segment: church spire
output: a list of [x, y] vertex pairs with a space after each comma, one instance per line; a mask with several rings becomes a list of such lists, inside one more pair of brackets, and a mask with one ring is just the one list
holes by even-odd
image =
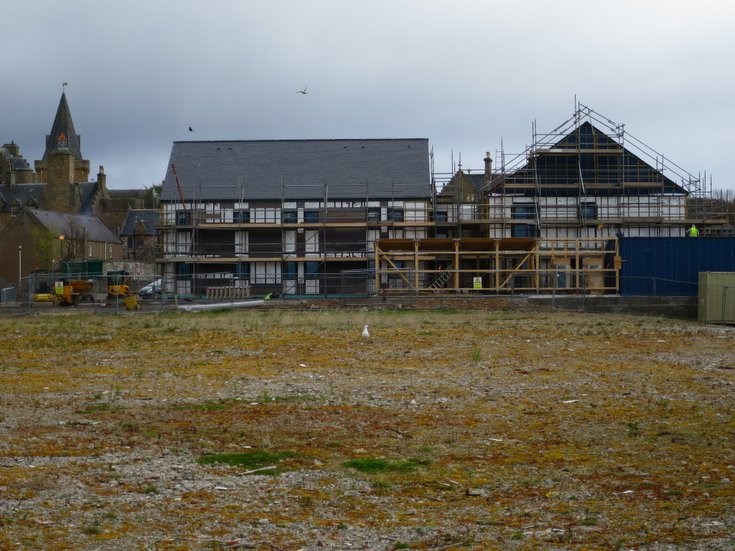
[[48, 160], [48, 155], [52, 152], [58, 150], [67, 150], [72, 153], [75, 159], [80, 161], [83, 160], [80, 145], [80, 138], [76, 133], [65, 93], [63, 91], [50, 134], [46, 136], [46, 148], [43, 156], [43, 160]]

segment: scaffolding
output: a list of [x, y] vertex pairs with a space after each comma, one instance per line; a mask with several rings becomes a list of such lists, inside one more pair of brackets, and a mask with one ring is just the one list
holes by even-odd
[[728, 227], [722, 198], [713, 200], [705, 179], [692, 175], [589, 107], [576, 103], [574, 115], [549, 133], [538, 133], [534, 122], [532, 145], [516, 156], [507, 156], [502, 146], [494, 169], [488, 152], [483, 170], [465, 170], [460, 163], [453, 173], [435, 173], [433, 153], [429, 155], [431, 182], [375, 187], [368, 182], [330, 185], [326, 182], [304, 185], [283, 183], [268, 199], [248, 199], [241, 179], [239, 198], [232, 185], [223, 185], [232, 196], [223, 199], [212, 184], [188, 200], [164, 202], [161, 206], [161, 264], [165, 287], [179, 294], [200, 295], [212, 288], [248, 289], [252, 294], [319, 295], [394, 293], [575, 293], [616, 294], [619, 290], [618, 238], [624, 236], [682, 236], [692, 222], [700, 226], [701, 235], [720, 235]]
[[511, 238], [507, 239], [464, 238], [460, 239], [392, 239], [380, 240], [375, 244], [376, 288], [385, 294], [428, 294], [442, 292], [478, 294], [617, 294], [619, 290], [619, 278], [620, 260], [617, 239], [578, 239], [572, 240]]
[[713, 234], [719, 234], [728, 224], [725, 201], [711, 199], [711, 181], [708, 187], [705, 178], [693, 175], [625, 130], [625, 125], [617, 124], [588, 107], [577, 102], [573, 116], [548, 133], [538, 133], [535, 122], [532, 126], [532, 144], [519, 154], [508, 156], [502, 148], [495, 156], [501, 160], [484, 188], [488, 201], [487, 235], [494, 238], [531, 236], [564, 238], [585, 237], [608, 237], [619, 234], [642, 236], [684, 236], [687, 227], [694, 223], [706, 228]]
[[374, 294], [373, 244], [380, 238], [426, 238], [432, 233], [431, 196], [428, 190], [424, 198], [408, 198], [397, 183], [389, 197], [375, 197], [368, 183], [343, 186], [332, 197], [328, 184], [318, 185], [281, 185], [280, 198], [254, 201], [243, 198], [217, 201], [197, 199], [189, 203], [178, 202], [163, 205], [160, 226], [163, 253], [159, 259], [166, 279], [175, 283], [176, 293], [200, 295], [204, 289], [222, 286], [247, 287], [255, 294], [275, 293], [289, 295]]

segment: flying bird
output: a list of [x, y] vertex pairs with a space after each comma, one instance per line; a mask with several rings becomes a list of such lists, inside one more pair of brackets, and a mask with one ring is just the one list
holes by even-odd
[[299, 90], [295, 92], [298, 94], [300, 94], [304, 95], [308, 94], [308, 86], [305, 86], [303, 90]]
[[193, 130], [191, 126], [189, 126], [188, 129], [188, 131], [192, 132]]

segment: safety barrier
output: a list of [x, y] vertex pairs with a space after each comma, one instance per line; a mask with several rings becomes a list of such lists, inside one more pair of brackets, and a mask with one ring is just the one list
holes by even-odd
[[228, 286], [221, 287], [207, 287], [206, 292], [206, 298], [209, 300], [236, 299], [246, 298], [250, 296], [250, 290], [249, 286], [242, 287]]

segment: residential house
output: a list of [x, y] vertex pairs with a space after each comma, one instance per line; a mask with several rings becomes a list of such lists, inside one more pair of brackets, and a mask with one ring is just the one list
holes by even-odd
[[158, 228], [160, 213], [158, 209], [130, 209], [120, 231], [120, 236], [124, 244], [125, 254], [125, 258], [129, 260], [142, 261], [154, 261], [158, 252]]
[[161, 258], [164, 286], [179, 293], [201, 295], [213, 287], [249, 288], [253, 293], [272, 293], [290, 295], [327, 295], [374, 292], [374, 242], [382, 237], [409, 239], [429, 237], [431, 227], [432, 189], [430, 181], [428, 139], [336, 139], [332, 140], [191, 141], [174, 143], [161, 195]]
[[[727, 223], [727, 218], [689, 212], [687, 199], [702, 194], [701, 181], [624, 131], [623, 125], [616, 125], [587, 107], [580, 106], [574, 116], [547, 135], [534, 135], [533, 144], [507, 162], [505, 152], [500, 153], [501, 164], [493, 168], [489, 152], [484, 159], [484, 169], [473, 171], [460, 168], [438, 191], [435, 204], [436, 238], [410, 243], [393, 240], [378, 241], [378, 277], [388, 281], [387, 289], [435, 292], [443, 287], [463, 292], [551, 293], [559, 291], [615, 293], [619, 290], [618, 271], [621, 260], [618, 253], [618, 238], [625, 236], [647, 236], [684, 237], [691, 223], [713, 226]], [[405, 273], [395, 270], [395, 263], [403, 258]]]
[[698, 189], [699, 180], [672, 163], [665, 164], [663, 156], [648, 157], [651, 150], [624, 132], [622, 126], [611, 127], [610, 121], [587, 109], [578, 113], [552, 133], [535, 137], [533, 145], [495, 172], [486, 187], [488, 207], [488, 236], [498, 238], [512, 237], [553, 239], [608, 238], [622, 235], [648, 237], [656, 236], [683, 237], [691, 221], [687, 216], [687, 197]]
[[123, 249], [121, 240], [97, 217], [47, 211], [35, 209], [25, 209], [11, 221], [0, 234], [0, 258], [9, 260], [0, 264], [0, 277], [14, 282], [19, 280], [19, 275], [25, 276], [31, 272], [59, 269], [63, 262], [79, 261], [91, 259], [108, 260], [120, 260], [123, 256]]

